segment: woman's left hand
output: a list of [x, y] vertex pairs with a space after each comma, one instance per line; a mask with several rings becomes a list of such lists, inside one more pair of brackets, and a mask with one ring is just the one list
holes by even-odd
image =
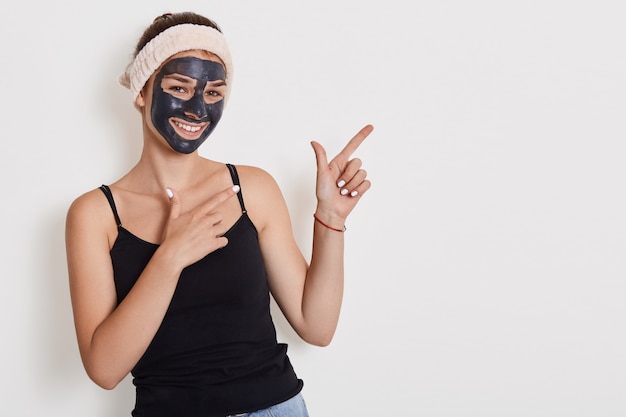
[[350, 159], [351, 155], [355, 152], [368, 135], [372, 132], [373, 126], [367, 125], [362, 128], [332, 160], [328, 163], [326, 152], [322, 145], [314, 141], [311, 144], [315, 152], [317, 163], [317, 171], [316, 194], [318, 201], [317, 213], [333, 220], [346, 219], [364, 193], [371, 187], [370, 181], [366, 179], [367, 173], [362, 167], [362, 162], [359, 158]]

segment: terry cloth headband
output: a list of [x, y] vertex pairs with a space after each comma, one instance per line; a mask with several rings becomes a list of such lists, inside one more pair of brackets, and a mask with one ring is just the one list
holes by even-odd
[[233, 73], [232, 59], [225, 39], [221, 32], [209, 26], [193, 24], [180, 24], [168, 28], [149, 41], [139, 52], [118, 79], [120, 84], [130, 89], [134, 101], [149, 78], [167, 59], [179, 52], [191, 50], [205, 50], [218, 56], [224, 62], [226, 75], [226, 91], [224, 99], [226, 103], [230, 93]]

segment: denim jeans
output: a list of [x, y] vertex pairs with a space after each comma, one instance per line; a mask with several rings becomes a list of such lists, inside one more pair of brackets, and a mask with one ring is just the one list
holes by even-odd
[[232, 416], [227, 416], [230, 417], [240, 416], [243, 417], [309, 417], [304, 400], [301, 394], [299, 394], [294, 397], [284, 402], [265, 409], [243, 414], [239, 414]]

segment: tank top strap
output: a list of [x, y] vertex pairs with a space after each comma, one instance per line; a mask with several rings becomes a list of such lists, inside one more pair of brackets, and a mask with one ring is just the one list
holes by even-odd
[[115, 218], [118, 227], [121, 226], [121, 221], [119, 217], [112, 193], [109, 187], [108, 186], [103, 184], [103, 185], [99, 187], [100, 189], [105, 195], [109, 203]]
[[[228, 167], [234, 185], [237, 185], [241, 187], [237, 171], [235, 166], [231, 164], [227, 163], [226, 166]], [[242, 193], [241, 189], [240, 191], [237, 195], [243, 213], [247, 212], [245, 208], [244, 202], [242, 194]]]

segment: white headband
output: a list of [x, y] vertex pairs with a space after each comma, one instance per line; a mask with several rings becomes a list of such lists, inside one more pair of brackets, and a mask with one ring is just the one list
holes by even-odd
[[118, 79], [120, 84], [130, 89], [134, 101], [149, 78], [167, 59], [179, 52], [191, 50], [205, 50], [218, 56], [224, 62], [226, 74], [226, 84], [225, 103], [229, 97], [232, 82], [233, 70], [232, 61], [228, 46], [224, 37], [221, 32], [209, 26], [192, 24], [179, 24], [171, 27], [160, 33], [146, 44], [127, 67], [125, 72], [120, 75]]

